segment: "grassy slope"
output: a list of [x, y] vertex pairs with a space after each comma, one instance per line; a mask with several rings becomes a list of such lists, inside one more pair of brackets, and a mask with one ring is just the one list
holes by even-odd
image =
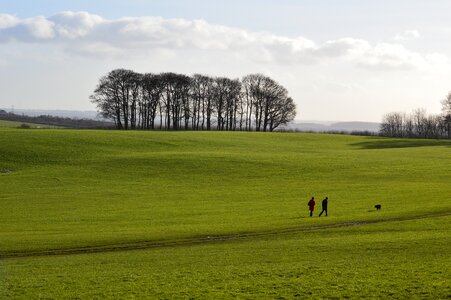
[[112, 253], [52, 257], [28, 258], [0, 261], [0, 271], [5, 279], [4, 284], [0, 286], [0, 296], [6, 299], [54, 298], [59, 299], [141, 299], [145, 298], [166, 299], [237, 299], [305, 299], [311, 297], [315, 299], [371, 298], [378, 299], [444, 299], [450, 296], [451, 259], [448, 252], [451, 241], [449, 230], [451, 217], [368, 225], [360, 227], [321, 230], [241, 241], [176, 248], [170, 248]]
[[[0, 253], [116, 243], [120, 242], [176, 238], [200, 235], [255, 231], [299, 225], [310, 225], [422, 214], [428, 212], [450, 211], [451, 187], [451, 143], [444, 141], [401, 140], [328, 135], [202, 132], [140, 132], [49, 130], [0, 130], [0, 169], [10, 169], [16, 172], [0, 175], [2, 185], [0, 219]], [[211, 268], [203, 275], [201, 265], [188, 260], [193, 248], [163, 251], [106, 254], [84, 257], [45, 258], [6, 261], [0, 272], [7, 272], [8, 292], [18, 296], [20, 289], [32, 293], [56, 281], [60, 290], [52, 289], [53, 297], [64, 292], [65, 281], [47, 273], [41, 278], [34, 273], [46, 270], [87, 286], [85, 292], [90, 293], [89, 276], [111, 277], [113, 281], [97, 285], [107, 291], [118, 287], [131, 288], [127, 283], [119, 284], [113, 280], [133, 281], [125, 275], [145, 277], [136, 287], [142, 293], [151, 292], [143, 284], [164, 279], [163, 267], [168, 269], [171, 282], [189, 277], [188, 273], [194, 274], [193, 289], [204, 281], [209, 287], [223, 276], [215, 273], [215, 253], [225, 253], [237, 268], [248, 260], [245, 252], [249, 247], [259, 252], [254, 261], [255, 267], [264, 264], [263, 275], [255, 274], [243, 281], [253, 285], [262, 280], [269, 284], [274, 281], [276, 291], [282, 291], [270, 268], [277, 274], [293, 263], [300, 268], [313, 267], [323, 256], [315, 251], [324, 251], [325, 260], [324, 275], [314, 271], [312, 279], [330, 281], [340, 272], [347, 274], [342, 283], [352, 283], [353, 277], [348, 274], [355, 265], [353, 253], [363, 262], [367, 271], [373, 272], [371, 248], [365, 248], [365, 243], [381, 237], [378, 232], [359, 242], [343, 228], [344, 235], [329, 229], [331, 241], [327, 235], [308, 234], [289, 239], [207, 247], [204, 259]], [[432, 229], [420, 227], [418, 231], [405, 229], [413, 242], [406, 241], [396, 248], [397, 238], [396, 231], [384, 239], [375, 260], [381, 260], [381, 268], [390, 267], [393, 257], [386, 254], [397, 248], [393, 255], [402, 259], [402, 247], [409, 250], [418, 267], [392, 268], [393, 272], [403, 272], [411, 268], [427, 276], [426, 265], [419, 263], [429, 248], [433, 253], [446, 251], [442, 242], [433, 242], [437, 238], [449, 237], [449, 218], [444, 218], [445, 234], [433, 234], [423, 239]], [[330, 217], [308, 219], [306, 203], [311, 195], [330, 197]], [[217, 266], [233, 288], [241, 288], [225, 259]], [[333, 266], [335, 252], [326, 249], [337, 244], [342, 265], [338, 265], [330, 275], [326, 271]], [[248, 291], [237, 291], [241, 296], [256, 290], [265, 295], [269, 287], [265, 284]], [[130, 272], [142, 259], [149, 265], [141, 271]], [[163, 284], [152, 286], [153, 293], [169, 291]], [[378, 213], [369, 211], [375, 203], [382, 203], [384, 209]], [[276, 253], [291, 253], [284, 262], [278, 261]], [[378, 224], [370, 228], [394, 229], [392, 224]], [[298, 281], [294, 280], [285, 290], [291, 292]], [[318, 240], [318, 244], [311, 249], [307, 241]], [[183, 266], [180, 275], [174, 266], [178, 262]], [[173, 262], [166, 259], [173, 251], [176, 258]], [[437, 272], [439, 262], [435, 258], [433, 272]], [[75, 284], [66, 293], [78, 291]], [[97, 257], [107, 265], [103, 270]], [[80, 268], [87, 261], [89, 267]], [[308, 276], [302, 282], [309, 283]]]
[[[51, 130], [36, 131], [2, 130], [0, 134], [0, 169], [13, 169], [14, 173], [0, 174], [2, 183], [0, 222], [0, 252], [7, 251], [78, 246], [126, 241], [177, 238], [197, 235], [252, 231], [298, 225], [368, 219], [446, 210], [451, 208], [450, 172], [451, 160], [449, 142], [442, 147], [440, 141], [430, 141], [429, 147], [417, 147], [366, 149], [380, 145], [387, 147], [385, 139], [305, 134], [279, 134], [194, 132], [123, 132]], [[312, 194], [318, 197], [329, 196], [331, 216], [320, 220], [304, 218], [307, 214], [307, 201]], [[383, 203], [383, 209], [380, 214], [368, 212], [375, 203]]]
[[59, 126], [48, 125], [42, 124], [31, 123], [25, 122], [20, 122], [5, 120], [0, 120], [0, 128], [18, 128], [22, 125], [25, 124], [29, 126], [31, 128], [59, 128]]

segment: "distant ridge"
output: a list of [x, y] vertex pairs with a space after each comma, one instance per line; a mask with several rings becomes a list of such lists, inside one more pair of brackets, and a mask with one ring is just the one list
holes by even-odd
[[70, 128], [100, 129], [110, 129], [114, 124], [108, 120], [102, 119], [95, 119], [75, 117], [66, 117], [51, 115], [50, 113], [42, 112], [34, 116], [27, 115], [24, 113], [20, 114], [16, 112], [14, 113], [10, 112], [0, 109], [0, 120], [7, 121], [25, 123], [19, 126], [22, 128], [31, 128], [29, 124], [25, 124], [27, 123], [38, 124], [54, 126]]
[[34, 117], [44, 115], [48, 115], [58, 117], [68, 118], [85, 119], [99, 120], [103, 120], [103, 118], [99, 117], [97, 111], [85, 110], [87, 111], [67, 110], [56, 110], [34, 109], [18, 109], [4, 108], [0, 108], [2, 110], [19, 115], [24, 115]]
[[296, 122], [288, 124], [285, 128], [289, 130], [308, 131], [318, 132], [339, 131], [353, 132], [358, 131], [362, 132], [366, 131], [371, 132], [378, 132], [380, 128], [380, 123], [374, 122], [351, 121], [347, 122], [321, 122], [310, 121], [306, 122]]

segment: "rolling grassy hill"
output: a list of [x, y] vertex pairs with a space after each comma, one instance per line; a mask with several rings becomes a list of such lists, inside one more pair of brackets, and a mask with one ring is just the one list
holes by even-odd
[[58, 126], [49, 125], [32, 123], [26, 122], [20, 122], [5, 120], [0, 120], [0, 128], [19, 128], [22, 126], [26, 126], [30, 128], [58, 128]]
[[[450, 295], [449, 275], [451, 262], [447, 250], [450, 240], [451, 184], [451, 141], [417, 140], [311, 134], [222, 132], [148, 132], [0, 129], [0, 170], [14, 171], [0, 174], [1, 187], [0, 202], [0, 294], [9, 298], [34, 297], [66, 298], [81, 297], [91, 298], [144, 297], [167, 298], [255, 297], [259, 298], [396, 296], [401, 297], [445, 297]], [[318, 203], [327, 195], [329, 199], [329, 217], [308, 217], [307, 202], [314, 195]], [[379, 202], [383, 209], [377, 213], [372, 207]]]

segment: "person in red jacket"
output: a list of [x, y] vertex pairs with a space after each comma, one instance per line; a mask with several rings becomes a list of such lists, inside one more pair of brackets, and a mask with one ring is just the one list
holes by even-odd
[[310, 201], [308, 203], [309, 208], [310, 212], [310, 217], [312, 217], [314, 209], [316, 203], [314, 199], [314, 197], [312, 197]]

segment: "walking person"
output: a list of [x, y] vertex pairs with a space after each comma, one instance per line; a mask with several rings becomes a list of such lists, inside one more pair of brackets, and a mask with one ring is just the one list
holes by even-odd
[[310, 212], [310, 217], [312, 217], [315, 205], [316, 205], [316, 203], [314, 199], [314, 197], [312, 197], [310, 201], [308, 203], [309, 208]]
[[328, 197], [326, 197], [322, 202], [322, 210], [320, 214], [319, 215], [320, 218], [324, 211], [327, 217], [328, 215], [328, 210], [327, 212], [328, 202]]

